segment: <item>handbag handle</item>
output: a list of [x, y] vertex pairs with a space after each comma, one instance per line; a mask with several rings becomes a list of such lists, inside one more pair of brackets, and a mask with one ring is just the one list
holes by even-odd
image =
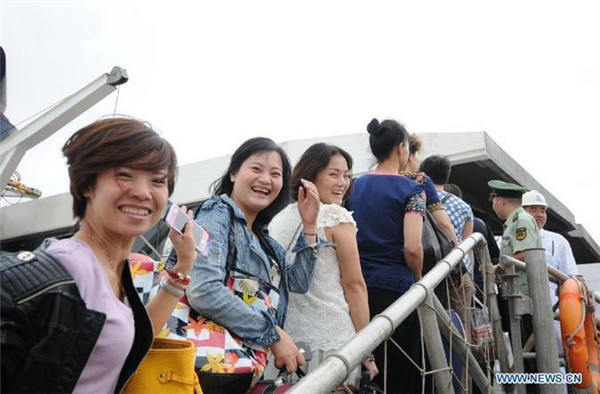
[[274, 386], [279, 386], [284, 385], [286, 381], [288, 376], [295, 374], [300, 379], [306, 376], [303, 370], [298, 366], [297, 370], [296, 371], [292, 373], [288, 373], [284, 367], [280, 368], [277, 376], [273, 381]]
[[443, 204], [445, 204], [446, 201], [452, 196], [451, 193], [449, 193], [443, 197], [440, 202]]
[[194, 386], [194, 390], [196, 394], [202, 393], [199, 383], [198, 376], [194, 371], [194, 379], [189, 379], [185, 378], [177, 374], [173, 371], [165, 371], [160, 373], [158, 378], [161, 383], [175, 382], [187, 385]]
[[286, 254], [290, 252], [292, 248], [292, 243], [299, 237], [299, 233], [302, 227], [302, 221], [300, 221], [293, 236], [288, 244], [288, 245], [286, 248]]
[[[256, 234], [260, 244], [262, 248], [266, 255], [272, 259], [278, 266], [280, 270], [284, 270], [284, 264], [280, 261], [279, 257], [273, 248], [266, 239], [264, 233], [260, 232], [262, 231], [257, 231]], [[284, 258], [285, 260], [285, 255]]]

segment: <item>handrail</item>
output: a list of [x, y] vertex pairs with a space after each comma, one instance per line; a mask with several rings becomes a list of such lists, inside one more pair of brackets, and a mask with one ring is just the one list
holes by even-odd
[[[546, 263], [548, 274], [558, 280], [562, 282], [566, 281], [570, 276], [554, 267]], [[515, 265], [515, 268], [522, 271], [526, 271], [526, 264], [521, 261], [509, 256], [506, 256], [507, 261]], [[595, 291], [590, 291], [593, 295], [596, 302], [600, 303], [600, 292], [593, 290]]]
[[391, 336], [394, 331], [426, 298], [428, 293], [432, 292], [435, 287], [445, 279], [470, 250], [480, 243], [486, 243], [485, 238], [479, 233], [474, 233], [455, 248], [446, 256], [427, 274], [410, 288], [406, 293], [380, 314], [374, 317], [372, 321], [336, 352], [326, 358], [317, 368], [302, 379], [288, 392], [293, 393], [328, 393], [347, 377], [380, 343]]
[[[568, 279], [569, 275], [546, 263], [548, 274], [562, 283]], [[506, 261], [514, 265], [516, 269], [525, 272], [526, 270], [526, 264], [521, 261], [509, 256], [505, 256]], [[594, 299], [597, 303], [600, 303], [600, 293], [590, 288], [590, 293], [593, 295]], [[600, 317], [596, 317], [596, 324], [599, 330], [600, 328]]]

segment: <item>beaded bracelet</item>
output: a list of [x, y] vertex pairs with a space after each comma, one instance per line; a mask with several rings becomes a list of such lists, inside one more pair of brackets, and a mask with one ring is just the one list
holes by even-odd
[[174, 271], [169, 269], [165, 269], [164, 271], [168, 276], [176, 281], [181, 284], [186, 286], [189, 285], [189, 284], [191, 280], [191, 276], [190, 275], [179, 272]]
[[185, 285], [181, 283], [176, 279], [173, 278], [165, 273], [160, 278], [160, 283], [164, 283], [163, 282], [167, 283], [173, 287], [181, 290], [185, 290], [186, 289], [188, 285], [186, 283]]
[[307, 233], [303, 231], [303, 234], [306, 236], [317, 236], [317, 233]]

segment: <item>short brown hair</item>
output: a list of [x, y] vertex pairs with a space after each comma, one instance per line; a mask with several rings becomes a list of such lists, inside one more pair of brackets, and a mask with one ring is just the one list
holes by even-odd
[[414, 134], [410, 134], [408, 138], [409, 144], [409, 155], [413, 155], [421, 150], [422, 146], [422, 141], [418, 135]]
[[124, 166], [142, 170], [153, 171], [167, 170], [167, 183], [169, 196], [173, 193], [177, 164], [177, 160], [173, 147], [146, 123], [132, 118], [122, 117], [102, 119], [84, 127], [71, 136], [62, 149], [63, 154], [67, 159], [70, 182], [70, 191], [73, 198], [73, 214], [75, 218], [82, 219], [85, 214], [87, 201], [84, 195], [85, 191], [94, 186], [98, 174], [108, 169]]

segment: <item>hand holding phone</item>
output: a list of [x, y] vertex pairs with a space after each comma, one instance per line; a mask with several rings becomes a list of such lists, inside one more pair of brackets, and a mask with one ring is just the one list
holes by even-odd
[[[163, 220], [175, 231], [182, 235], [186, 225], [192, 218], [182, 211], [180, 207], [173, 203], [169, 202]], [[208, 256], [208, 242], [210, 238], [209, 233], [204, 228], [194, 221], [193, 231], [194, 239], [197, 251], [205, 256]]]

